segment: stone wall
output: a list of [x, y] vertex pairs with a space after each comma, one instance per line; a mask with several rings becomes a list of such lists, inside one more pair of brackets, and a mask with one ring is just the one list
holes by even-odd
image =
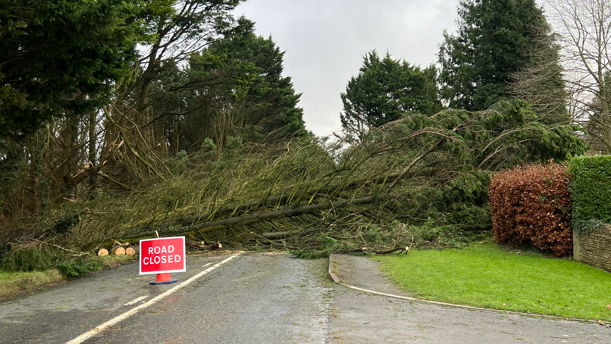
[[574, 260], [611, 272], [611, 225], [605, 225], [589, 232], [586, 234], [581, 234], [576, 231], [573, 231], [573, 252]]

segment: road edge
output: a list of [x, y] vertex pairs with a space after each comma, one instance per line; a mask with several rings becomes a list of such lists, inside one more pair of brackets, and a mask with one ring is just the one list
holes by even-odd
[[341, 284], [339, 279], [337, 275], [334, 273], [332, 268], [333, 264], [332, 265], [333, 258], [333, 254], [331, 254], [329, 255], [328, 274], [328, 278], [333, 282], [337, 284]]
[[604, 323], [600, 323], [600, 321], [574, 318], [567, 318], [550, 315], [538, 314], [515, 311], [486, 308], [441, 302], [391, 294], [365, 289], [344, 283], [339, 279], [337, 275], [333, 270], [334, 264], [333, 262], [334, 254], [330, 254], [328, 262], [328, 278], [334, 283], [351, 289], [369, 293], [372, 294], [410, 301], [437, 305], [442, 306], [490, 312], [502, 314], [512, 314], [538, 318], [543, 318], [553, 320], [575, 321], [574, 322], [598, 324], [609, 327]]

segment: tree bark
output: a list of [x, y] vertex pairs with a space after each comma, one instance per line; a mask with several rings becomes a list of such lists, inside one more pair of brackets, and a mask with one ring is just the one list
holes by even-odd
[[282, 239], [287, 237], [299, 235], [303, 235], [320, 230], [319, 228], [309, 228], [311, 229], [301, 230], [295, 230], [291, 231], [279, 232], [263, 233], [262, 236], [267, 239], [271, 240]]
[[[285, 209], [264, 213], [259, 213], [238, 217], [229, 218], [217, 221], [207, 222], [195, 225], [181, 227], [171, 230], [160, 231], [159, 234], [174, 234], [172, 235], [186, 234], [192, 232], [208, 232], [239, 224], [244, 225], [274, 219], [286, 217], [296, 216], [321, 210], [344, 206], [370, 203], [374, 202], [377, 198], [376, 196], [367, 196], [347, 201], [331, 202], [325, 202], [320, 204], [304, 206], [302, 207]], [[157, 231], [146, 231], [148, 232], [133, 233], [122, 237], [122, 239], [129, 239], [148, 236], [155, 235]]]

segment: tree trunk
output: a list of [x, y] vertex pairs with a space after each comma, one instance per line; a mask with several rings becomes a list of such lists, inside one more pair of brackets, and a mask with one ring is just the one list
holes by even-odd
[[[253, 214], [241, 217], [236, 217], [194, 225], [176, 228], [177, 229], [167, 229], [158, 234], [171, 234], [175, 235], [184, 234], [195, 231], [201, 233], [220, 229], [239, 224], [244, 225], [274, 219], [286, 217], [296, 216], [317, 211], [333, 208], [338, 208], [344, 206], [370, 203], [374, 202], [377, 198], [376, 196], [367, 196], [348, 201], [327, 202], [295, 208], [284, 209], [270, 212]], [[156, 231], [138, 232], [121, 237], [123, 239], [129, 239], [156, 235]]]
[[[96, 135], [97, 115], [96, 111], [92, 111], [89, 115], [89, 130], [88, 155], [88, 159], [91, 164], [95, 166], [96, 165], [97, 149], [97, 137]], [[93, 173], [89, 178], [89, 184], [90, 188], [93, 188], [96, 182], [96, 177]], [[93, 190], [91, 189], [89, 193], [91, 194]]]
[[78, 136], [78, 119], [74, 116], [70, 116], [65, 119], [65, 126], [62, 132], [62, 141], [63, 145], [61, 157], [62, 162], [59, 171], [63, 180], [62, 193], [68, 198], [72, 198], [75, 191], [74, 184], [72, 181], [73, 172], [77, 162], [77, 146], [76, 144]]
[[611, 152], [611, 116], [607, 96], [606, 98], [606, 93], [604, 89], [605, 85], [602, 86], [600, 99], [601, 105], [601, 113], [603, 122], [601, 128], [604, 134], [603, 135], [606, 147], [607, 152]]

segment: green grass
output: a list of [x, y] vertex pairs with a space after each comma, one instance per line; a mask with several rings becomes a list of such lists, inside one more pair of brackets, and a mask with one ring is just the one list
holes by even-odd
[[611, 273], [566, 259], [548, 258], [532, 252], [526, 255], [500, 249], [495, 243], [483, 242], [461, 249], [429, 250], [411, 250], [408, 255], [398, 256], [381, 256], [375, 258], [383, 263], [382, 270], [405, 290], [417, 297], [431, 300], [489, 308], [559, 316], [563, 317], [610, 321], [611, 317], [611, 310], [606, 307], [611, 304]]
[[[112, 268], [120, 265], [134, 263], [136, 258], [125, 255], [121, 256], [112, 255], [110, 256], [89, 258], [72, 265], [73, 274], [66, 274], [66, 271], [60, 271], [60, 269], [51, 269], [43, 271], [27, 272], [0, 272], [0, 299], [13, 297], [21, 294], [30, 292], [43, 287], [60, 283], [71, 277], [82, 276], [95, 271]], [[74, 271], [78, 272], [75, 276]]]
[[24, 293], [30, 292], [34, 290], [46, 286], [62, 282], [66, 279], [58, 270], [52, 269], [53, 270], [30, 272], [4, 273], [0, 273], [0, 298], [12, 297]]

